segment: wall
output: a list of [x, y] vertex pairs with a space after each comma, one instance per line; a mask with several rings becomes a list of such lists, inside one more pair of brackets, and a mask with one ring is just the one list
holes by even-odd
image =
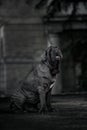
[[[44, 36], [43, 32], [43, 28], [42, 25], [38, 24], [31, 24], [27, 25], [10, 25], [6, 26], [5, 30], [6, 48], [6, 56], [7, 62], [8, 60], [7, 69], [7, 89], [10, 90], [12, 90], [9, 88], [13, 86], [11, 85], [14, 84], [16, 80], [17, 82], [22, 80], [32, 69], [37, 63], [40, 59], [40, 57], [42, 54], [44, 50], [47, 46], [46, 39]], [[8, 61], [13, 61], [11, 62]], [[15, 87], [14, 85], [13, 87]]]
[[[11, 94], [15, 88], [15, 87], [19, 87], [18, 86], [19, 81], [23, 80], [27, 74], [28, 73], [30, 72], [40, 59], [40, 57], [44, 50], [47, 46], [47, 43], [46, 38], [43, 31], [43, 25], [41, 15], [42, 17], [42, 12], [38, 11], [35, 10], [35, 5], [38, 1], [33, 0], [29, 2], [29, 5], [25, 5], [27, 4], [22, 0], [16, 5], [15, 0], [10, 1], [8, 0], [2, 2], [2, 6], [0, 7], [1, 25], [1, 27], [3, 23], [4, 29], [4, 35], [2, 39], [4, 39], [1, 41], [0, 42], [0, 52], [3, 50], [2, 47], [3, 43], [5, 43], [5, 53], [4, 57], [0, 54], [0, 90], [1, 94], [5, 93], [6, 95]], [[3, 63], [1, 62], [3, 59]]]

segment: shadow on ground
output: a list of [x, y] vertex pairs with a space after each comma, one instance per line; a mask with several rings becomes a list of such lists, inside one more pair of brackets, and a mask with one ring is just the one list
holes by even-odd
[[13, 114], [9, 112], [8, 100], [6, 98], [5, 101], [0, 100], [0, 130], [54, 130], [52, 129], [59, 130], [70, 130], [74, 129], [79, 130], [87, 130], [87, 98], [81, 97], [75, 97], [71, 96], [65, 97], [67, 96], [57, 97], [59, 96], [55, 97], [54, 97], [52, 101], [53, 106], [56, 108], [56, 112], [43, 114], [35, 113], [21, 113]]

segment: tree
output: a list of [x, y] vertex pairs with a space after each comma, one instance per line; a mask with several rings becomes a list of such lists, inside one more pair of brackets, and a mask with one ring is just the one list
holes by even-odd
[[69, 6], [70, 6], [71, 3], [73, 7], [72, 11], [71, 16], [74, 16], [76, 14], [78, 7], [79, 2], [82, 2], [85, 6], [87, 9], [87, 1], [85, 0], [41, 0], [36, 4], [36, 8], [39, 9], [43, 8], [44, 5], [46, 8], [46, 17], [51, 18], [52, 16], [53, 18], [56, 12], [60, 12], [62, 9], [62, 8], [66, 11], [67, 11]]

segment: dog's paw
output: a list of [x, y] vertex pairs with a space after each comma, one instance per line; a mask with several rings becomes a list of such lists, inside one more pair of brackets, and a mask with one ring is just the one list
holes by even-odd
[[42, 107], [44, 108], [40, 108], [39, 113], [42, 114], [46, 114], [48, 111], [46, 107]]

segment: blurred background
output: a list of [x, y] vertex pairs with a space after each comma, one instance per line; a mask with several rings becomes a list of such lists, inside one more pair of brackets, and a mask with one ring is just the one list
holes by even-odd
[[31, 0], [33, 1], [25, 0], [0, 0], [0, 97], [8, 96], [14, 91], [15, 87], [19, 87], [16, 84], [25, 79], [27, 73], [31, 72], [36, 65], [37, 65], [40, 60], [40, 57], [44, 51], [47, 47], [48, 43], [51, 42], [51, 44], [56, 45], [60, 48], [63, 54], [63, 59], [61, 62], [60, 70], [60, 74], [58, 74], [56, 84], [52, 92], [53, 95], [61, 94], [66, 93], [64, 94], [70, 93], [68, 94], [75, 93], [86, 93], [87, 91], [87, 4], [86, 0]]

